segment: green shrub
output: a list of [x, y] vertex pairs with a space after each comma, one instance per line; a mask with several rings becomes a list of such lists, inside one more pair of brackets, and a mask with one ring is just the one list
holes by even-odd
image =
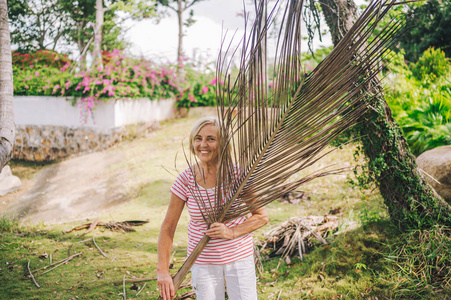
[[444, 52], [439, 49], [436, 50], [432, 47], [426, 50], [412, 69], [412, 72], [416, 79], [425, 83], [434, 82], [438, 78], [446, 74], [449, 70], [449, 59], [447, 59]]

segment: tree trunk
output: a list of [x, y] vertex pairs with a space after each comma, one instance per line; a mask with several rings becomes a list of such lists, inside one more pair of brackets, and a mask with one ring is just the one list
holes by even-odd
[[104, 21], [104, 13], [103, 0], [96, 0], [96, 21], [94, 33], [95, 36], [94, 41], [94, 51], [93, 49], [94, 62], [93, 67], [98, 67], [102, 68], [103, 67], [102, 62], [101, 43], [102, 45], [102, 28]]
[[0, 173], [4, 165], [10, 160], [15, 134], [14, 114], [13, 85], [12, 63], [9, 26], [8, 21], [7, 4], [6, 0], [0, 0]]
[[[389, 212], [391, 218], [399, 227], [426, 228], [438, 224], [451, 225], [451, 207], [434, 190], [427, 182], [417, 166], [415, 157], [411, 153], [400, 128], [392, 117], [391, 111], [382, 94], [373, 98], [371, 105], [374, 109], [370, 110], [364, 117], [357, 130], [362, 142], [362, 149], [367, 158], [368, 180], [375, 182], [378, 186]], [[321, 5], [326, 21], [330, 29], [334, 45], [336, 45], [357, 19], [356, 7], [353, 0], [321, 0]], [[371, 86], [379, 86], [376, 82]]]
[[184, 11], [184, 9], [182, 6], [182, 0], [177, 0], [177, 8], [178, 28], [179, 31], [178, 36], [178, 44], [177, 61], [178, 65], [182, 63], [183, 55], [183, 17], [182, 15]]

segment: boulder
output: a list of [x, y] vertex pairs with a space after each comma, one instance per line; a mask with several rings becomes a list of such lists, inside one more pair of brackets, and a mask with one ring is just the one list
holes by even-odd
[[9, 165], [7, 165], [1, 170], [0, 177], [0, 196], [1, 196], [17, 191], [21, 186], [21, 180], [16, 176], [12, 175], [12, 173]]
[[451, 146], [443, 146], [425, 152], [418, 156], [416, 160], [419, 168], [424, 171], [424, 176], [428, 182], [436, 191], [440, 196], [444, 198], [447, 202], [451, 204]]

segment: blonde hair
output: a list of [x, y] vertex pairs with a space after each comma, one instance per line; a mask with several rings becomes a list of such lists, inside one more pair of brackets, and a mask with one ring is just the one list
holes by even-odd
[[[213, 125], [216, 129], [219, 142], [220, 149], [223, 149], [224, 145], [224, 141], [221, 135], [220, 129], [221, 127], [221, 123], [217, 117], [205, 117], [200, 119], [194, 124], [194, 125], [191, 130], [189, 138], [189, 147], [192, 154], [196, 155], [194, 147], [194, 140], [196, 136], [203, 127], [207, 125]], [[229, 147], [227, 148], [230, 148], [230, 144]]]

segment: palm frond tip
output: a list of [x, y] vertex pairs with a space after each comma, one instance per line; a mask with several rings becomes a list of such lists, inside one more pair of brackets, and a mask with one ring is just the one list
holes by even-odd
[[[392, 21], [380, 34], [369, 40], [379, 21], [388, 13], [396, 1], [378, 0], [371, 3], [333, 51], [310, 74], [305, 76], [300, 62], [301, 46], [301, 21], [303, 0], [279, 1], [265, 24], [271, 24], [276, 10], [280, 8], [282, 2], [287, 4], [284, 9], [275, 60], [276, 76], [274, 83], [275, 89], [268, 96], [266, 78], [262, 77], [265, 57], [262, 40], [268, 29], [262, 22], [263, 1], [258, 1], [256, 19], [251, 30], [242, 41], [240, 71], [232, 87], [238, 91], [234, 97], [229, 92], [218, 92], [218, 117], [222, 123], [221, 136], [232, 146], [230, 152], [224, 150], [220, 156], [217, 187], [222, 185], [224, 190], [217, 193], [215, 208], [205, 218], [208, 223], [229, 221], [242, 216], [279, 198], [286, 193], [313, 179], [333, 173], [338, 170], [325, 170], [289, 183], [285, 183], [292, 175], [310, 166], [322, 158], [322, 151], [339, 134], [354, 124], [368, 110], [366, 99], [371, 96], [366, 91], [367, 84], [372, 84], [380, 71], [380, 61], [403, 27], [402, 21]], [[176, 288], [183, 279], [210, 238], [204, 237], [174, 278]], [[218, 77], [222, 75], [231, 90], [230, 78], [226, 75], [229, 65], [222, 60], [217, 69]], [[238, 166], [242, 172], [236, 177], [233, 166]], [[248, 186], [252, 186], [252, 193], [244, 192]]]

